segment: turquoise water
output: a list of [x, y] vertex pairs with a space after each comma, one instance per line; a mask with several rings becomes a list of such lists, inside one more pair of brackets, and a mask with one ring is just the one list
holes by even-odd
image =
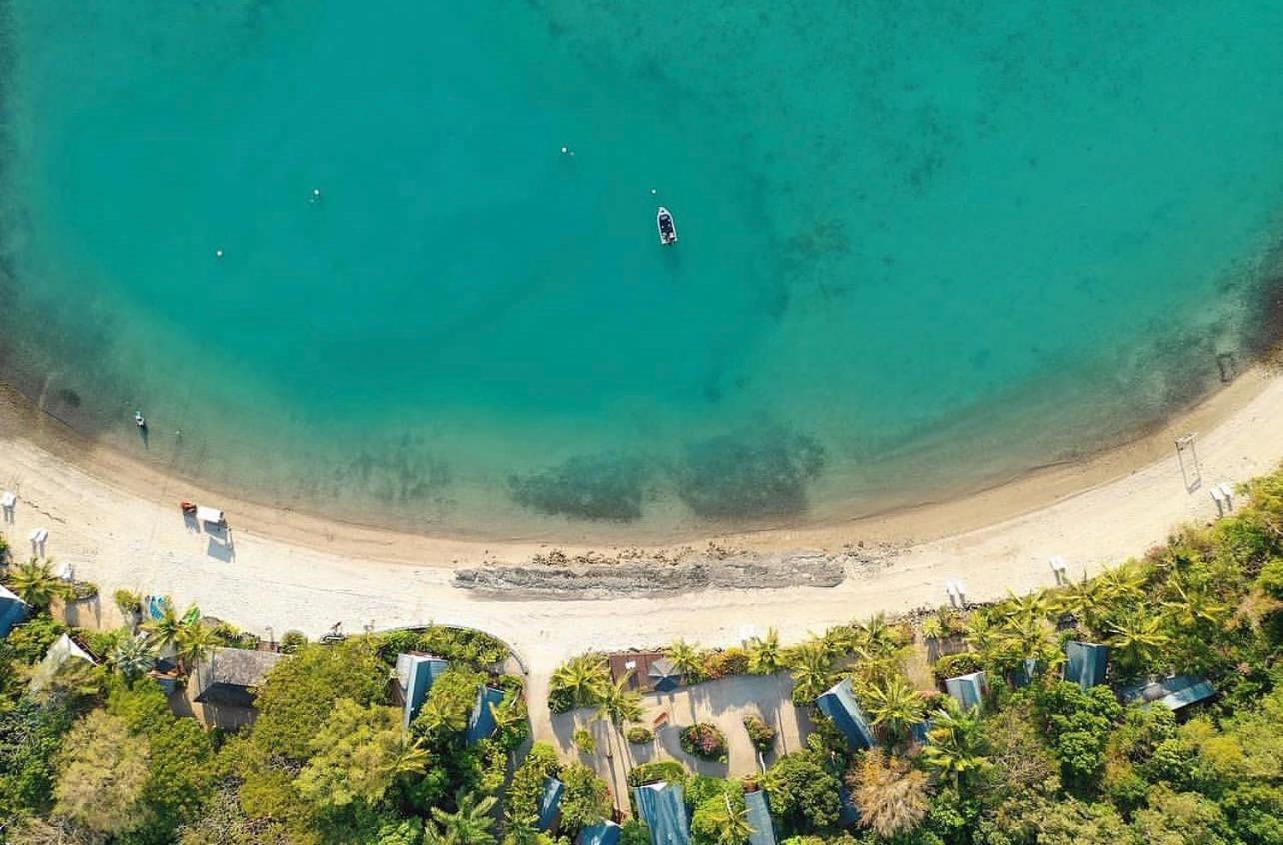
[[[1220, 366], [1244, 366], [1259, 338], [1283, 203], [1282, 4], [1137, 2], [1128, 4], [767, 2], [654, 4], [544, 1], [459, 3], [232, 0], [218, 2], [12, 0], [5, 5], [2, 364], [4, 377], [75, 426], [176, 471], [282, 503], [431, 530], [506, 535], [653, 537], [734, 525], [795, 524], [919, 501], [1103, 446], [1187, 405], [1219, 383]], [[657, 203], [675, 212], [681, 242], [660, 248], [653, 223]], [[135, 407], [152, 421], [146, 444], [131, 426]]]

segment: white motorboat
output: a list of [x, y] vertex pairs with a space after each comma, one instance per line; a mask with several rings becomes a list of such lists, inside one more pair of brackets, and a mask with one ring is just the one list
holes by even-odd
[[660, 241], [662, 245], [670, 245], [676, 243], [678, 238], [672, 214], [665, 207], [658, 207], [657, 218], [657, 225]]

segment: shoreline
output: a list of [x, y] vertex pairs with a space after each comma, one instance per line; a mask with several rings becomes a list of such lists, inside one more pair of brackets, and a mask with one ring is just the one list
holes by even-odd
[[[7, 385], [0, 384], [0, 444], [24, 443], [52, 459], [125, 493], [177, 511], [179, 498], [214, 503], [227, 512], [231, 529], [326, 553], [440, 567], [459, 567], [495, 562], [519, 563], [554, 548], [573, 556], [594, 552], [608, 554], [637, 549], [660, 551], [714, 545], [758, 552], [778, 552], [802, 548], [831, 552], [866, 542], [902, 548], [992, 526], [1043, 509], [1131, 475], [1174, 453], [1173, 439], [1188, 432], [1207, 432], [1232, 422], [1256, 399], [1271, 392], [1283, 395], [1283, 375], [1257, 365], [1191, 407], [1146, 428], [1127, 441], [1076, 458], [1029, 470], [987, 485], [880, 512], [793, 527], [714, 531], [698, 538], [631, 543], [594, 541], [570, 536], [558, 539], [486, 538], [415, 533], [261, 502], [197, 483], [174, 473], [166, 472], [76, 432]], [[0, 485], [13, 485], [13, 480], [0, 475]]]

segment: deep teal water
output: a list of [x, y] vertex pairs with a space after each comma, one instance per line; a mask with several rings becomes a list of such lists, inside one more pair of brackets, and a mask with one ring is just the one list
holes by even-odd
[[[282, 502], [431, 529], [500, 534], [659, 536], [730, 524], [790, 524], [918, 501], [1102, 446], [1189, 404], [1219, 382], [1218, 354], [1242, 367], [1262, 334], [1262, 308], [1283, 208], [1283, 4], [1134, 2], [1129, 4], [772, 2], [654, 4], [543, 2], [212, 2], [13, 0], [4, 6], [3, 377], [82, 429], [176, 470]], [[681, 242], [661, 249], [653, 225], [657, 202], [674, 210]], [[145, 446], [129, 421], [136, 406], [153, 422]]]

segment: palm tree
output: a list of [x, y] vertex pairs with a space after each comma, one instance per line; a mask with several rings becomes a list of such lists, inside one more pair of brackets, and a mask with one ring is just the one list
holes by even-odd
[[54, 599], [71, 595], [71, 587], [54, 573], [51, 560], [42, 562], [33, 556], [28, 562], [19, 564], [12, 568], [8, 576], [7, 586], [20, 598], [35, 610], [46, 610]]
[[390, 767], [392, 779], [404, 774], [422, 774], [427, 768], [430, 757], [421, 737], [410, 741], [408, 736], [403, 736], [394, 756], [391, 761]]
[[1222, 627], [1229, 615], [1229, 607], [1217, 601], [1205, 591], [1186, 586], [1178, 574], [1169, 579], [1166, 586], [1173, 595], [1171, 599], [1160, 603], [1180, 631], [1194, 630], [1204, 624], [1216, 628]]
[[1152, 660], [1171, 639], [1162, 630], [1162, 618], [1158, 616], [1143, 617], [1139, 611], [1131, 611], [1118, 620], [1112, 627], [1113, 634], [1109, 641], [1110, 646], [1120, 652], [1120, 662], [1127, 668], [1138, 671]]
[[1070, 614], [1083, 625], [1094, 632], [1102, 630], [1104, 619], [1110, 610], [1113, 597], [1111, 589], [1103, 579], [1088, 579], [1085, 574], [1083, 579], [1064, 588], [1056, 597], [1058, 608], [1064, 613]]
[[431, 809], [432, 821], [425, 831], [425, 842], [435, 845], [494, 845], [496, 840], [491, 831], [494, 821], [491, 812], [497, 802], [496, 796], [486, 796], [478, 800], [474, 794], [460, 792], [456, 797], [456, 812], [450, 813], [437, 806]]
[[847, 775], [848, 784], [852, 789], [854, 801], [860, 812], [860, 824], [872, 828], [881, 838], [892, 839], [912, 831], [924, 818], [929, 808], [927, 776], [922, 772], [914, 769], [904, 759], [892, 756], [884, 760], [880, 752], [867, 753], [858, 768]]
[[742, 801], [732, 803], [728, 795], [723, 795], [723, 802], [706, 811], [716, 830], [715, 845], [743, 845], [756, 830], [749, 821], [746, 804]]
[[831, 686], [833, 678], [832, 658], [821, 641], [808, 641], [790, 650], [786, 658], [786, 664], [790, 670], [794, 682], [793, 699], [795, 703], [811, 703]]
[[172, 602], [167, 597], [161, 604], [163, 609], [161, 617], [150, 619], [142, 624], [141, 629], [147, 633], [149, 641], [155, 649], [161, 650], [170, 645], [175, 643], [183, 628], [183, 618], [176, 613]]
[[902, 677], [897, 675], [889, 678], [883, 684], [871, 686], [864, 691], [862, 702], [873, 724], [882, 727], [893, 742], [897, 742], [907, 737], [912, 726], [922, 721], [923, 705], [921, 695]]
[[677, 671], [683, 676], [684, 680], [688, 683], [701, 674], [704, 662], [703, 657], [703, 650], [696, 644], [687, 642], [683, 639], [679, 639], [665, 650], [665, 654]]
[[948, 709], [937, 710], [932, 719], [932, 728], [928, 731], [929, 743], [923, 750], [922, 758], [927, 767], [948, 778], [958, 787], [974, 772], [982, 771], [990, 765], [985, 753], [986, 747], [981, 719], [977, 708], [972, 708], [971, 712], [961, 713]]
[[184, 672], [190, 672], [219, 645], [219, 640], [213, 629], [198, 621], [190, 624], [183, 624], [177, 633], [174, 642], [180, 666]]
[[568, 692], [574, 707], [590, 706], [600, 701], [609, 683], [609, 675], [604, 657], [594, 653], [587, 653], [575, 657], [558, 667], [552, 675], [550, 686], [553, 691], [562, 690]]
[[970, 648], [978, 654], [983, 664], [991, 662], [1000, 645], [1000, 639], [998, 630], [994, 625], [990, 615], [985, 609], [980, 609], [971, 613], [965, 625], [965, 639]]
[[1056, 607], [1045, 589], [1019, 596], [1015, 595], [1009, 588], [1007, 597], [1001, 604], [1001, 616], [1008, 619], [1016, 617], [1029, 616], [1039, 620], [1050, 617]]
[[783, 664], [783, 657], [776, 628], [769, 628], [765, 638], [753, 637], [749, 642], [747, 648], [748, 656], [747, 660], [748, 670], [751, 674], [766, 675], [772, 675], [779, 671]]
[[1115, 567], [1108, 568], [1099, 575], [1098, 579], [1115, 602], [1121, 601], [1126, 602], [1143, 598], [1145, 594], [1145, 575], [1138, 565], [1131, 560]]
[[623, 722], [640, 720], [642, 713], [641, 694], [628, 686], [632, 676], [631, 671], [616, 682], [608, 685], [598, 707], [598, 717], [607, 719], [618, 729], [622, 729]]
[[516, 727], [526, 719], [526, 714], [517, 704], [516, 693], [509, 691], [497, 707], [492, 701], [487, 704], [491, 711], [494, 721], [496, 733], [502, 735]]
[[146, 638], [142, 637], [128, 637], [117, 645], [112, 657], [112, 663], [121, 673], [127, 681], [131, 682], [150, 671], [155, 666], [155, 657]]
[[900, 643], [893, 628], [887, 624], [885, 614], [881, 612], [871, 617], [867, 622], [854, 622], [852, 628], [856, 637], [856, 651], [867, 659], [877, 659], [893, 656], [900, 648]]

